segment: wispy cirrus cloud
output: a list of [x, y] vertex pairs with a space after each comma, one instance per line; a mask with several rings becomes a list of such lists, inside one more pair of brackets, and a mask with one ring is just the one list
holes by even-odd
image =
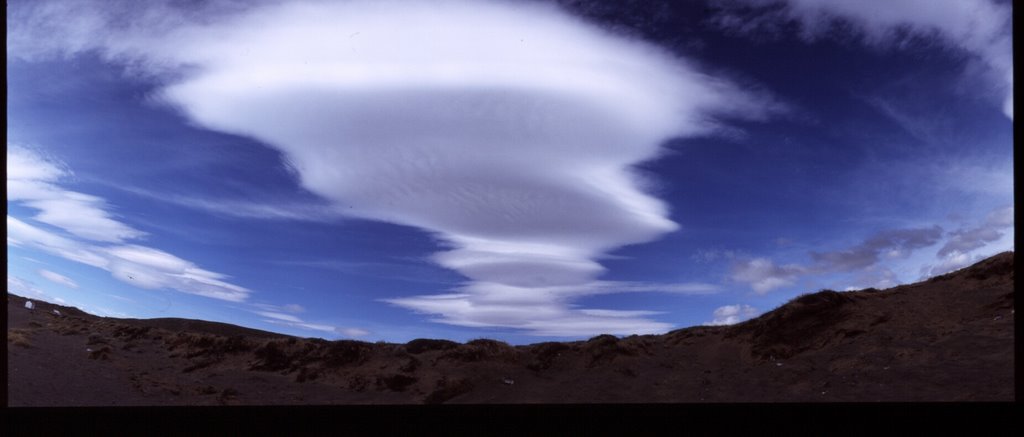
[[862, 272], [862, 279], [867, 280], [878, 286], [894, 286], [892, 272], [885, 269], [879, 270], [879, 263], [888, 260], [905, 258], [915, 251], [932, 246], [940, 242], [943, 236], [942, 228], [938, 226], [920, 228], [889, 229], [877, 232], [858, 244], [849, 248], [826, 252], [809, 252], [812, 262], [806, 265], [794, 263], [779, 266], [772, 260], [764, 257], [735, 261], [732, 268], [731, 279], [738, 282], [747, 283], [759, 295], [775, 289], [794, 285], [798, 279], [808, 276], [839, 272]]
[[326, 222], [336, 221], [345, 217], [342, 207], [325, 203], [309, 202], [286, 202], [269, 200], [265, 201], [199, 197], [172, 193], [156, 192], [135, 187], [115, 186], [117, 189], [143, 197], [193, 209], [221, 216], [250, 219]]
[[10, 274], [7, 275], [7, 292], [19, 295], [25, 297], [32, 298], [61, 305], [68, 305], [65, 300], [55, 296], [50, 295], [38, 287], [32, 282]]
[[926, 227], [883, 230], [871, 235], [862, 242], [849, 248], [826, 252], [809, 252], [812, 263], [779, 265], [768, 258], [758, 258], [735, 261], [732, 267], [731, 280], [746, 283], [757, 293], [762, 294], [774, 289], [792, 285], [800, 278], [831, 273], [856, 273], [855, 284], [847, 289], [856, 289], [865, 287], [888, 288], [899, 284], [899, 277], [887, 264], [892, 261], [909, 259], [913, 253], [942, 244], [936, 252], [937, 263], [926, 263], [920, 266], [921, 279], [946, 273], [969, 265], [992, 254], [975, 252], [1007, 237], [1007, 229], [1012, 231], [1014, 224], [1014, 206], [995, 208], [976, 226], [964, 226], [947, 232], [937, 225]]
[[936, 225], [928, 228], [918, 228], [887, 230], [879, 232], [870, 237], [860, 244], [845, 250], [826, 252], [811, 252], [811, 257], [816, 263], [816, 269], [830, 271], [849, 271], [862, 269], [878, 263], [881, 258], [895, 258], [904, 257], [913, 251], [936, 244], [941, 240], [943, 233], [942, 228]]
[[1015, 220], [1014, 216], [1015, 206], [1008, 206], [992, 210], [981, 223], [975, 226], [965, 226], [949, 232], [947, 242], [936, 252], [939, 263], [926, 265], [921, 267], [922, 277], [939, 275], [968, 266], [984, 258], [985, 254], [971, 254], [1007, 236], [1007, 231], [1013, 232]]
[[71, 174], [64, 166], [47, 159], [37, 152], [27, 148], [9, 144], [7, 148], [7, 200], [21, 202], [39, 211], [34, 219], [63, 229], [76, 236], [89, 240], [113, 243], [144, 237], [145, 233], [135, 229], [118, 220], [108, 211], [110, 207], [102, 198], [61, 188], [55, 183]]
[[808, 269], [797, 264], [776, 265], [771, 259], [761, 257], [734, 263], [730, 277], [734, 281], [746, 283], [758, 294], [763, 294], [778, 288], [793, 285], [798, 277], [808, 272]]
[[19, 295], [29, 295], [46, 296], [46, 293], [30, 281], [25, 280], [19, 277], [8, 274], [7, 279], [7, 291]]
[[[1012, 7], [1010, 3], [991, 0], [904, 0], [896, 2], [884, 0], [840, 1], [830, 0], [733, 0], [718, 4], [719, 12], [712, 21], [720, 27], [741, 33], [754, 35], [761, 34], [778, 35], [787, 23], [798, 23], [802, 37], [808, 40], [837, 35], [856, 35], [868, 46], [885, 48], [902, 46], [909, 36], [931, 38], [945, 45], [959, 50], [984, 63], [992, 74], [994, 85], [1003, 92], [1002, 111], [1008, 118], [1013, 119]], [[841, 31], [836, 31], [840, 24], [845, 25]]]
[[950, 239], [939, 249], [937, 256], [944, 257], [955, 252], [966, 253], [973, 251], [1001, 238], [1006, 229], [1014, 227], [1014, 207], [1010, 206], [992, 211], [979, 226], [954, 230], [950, 234]]
[[[68, 174], [62, 164], [45, 158], [39, 153], [23, 147], [8, 145], [7, 158], [8, 182], [8, 199], [42, 211], [33, 219], [67, 231], [71, 235], [65, 236], [7, 215], [7, 245], [33, 248], [70, 260], [109, 271], [113, 277], [129, 284], [148, 289], [166, 288], [223, 300], [244, 301], [251, 292], [247, 289], [224, 281], [228, 276], [200, 268], [193, 263], [161, 250], [128, 242], [145, 234], [117, 220], [103, 208], [107, 206], [103, 199], [65, 189], [58, 182], [61, 176]], [[73, 208], [68, 211], [49, 211], [48, 208]], [[43, 274], [49, 279], [58, 282], [63, 279]], [[90, 199], [82, 204], [80, 199]], [[53, 217], [67, 217], [58, 220]], [[44, 202], [39, 199], [51, 199]]]
[[[257, 139], [281, 151], [305, 188], [341, 208], [346, 216], [413, 226], [430, 232], [450, 248], [433, 256], [432, 261], [468, 277], [473, 283], [452, 294], [389, 299], [390, 303], [419, 312], [438, 315], [441, 322], [469, 326], [512, 326], [542, 335], [652, 332], [669, 326], [643, 317], [580, 312], [569, 304], [572, 298], [610, 291], [596, 279], [606, 270], [597, 260], [613, 248], [655, 240], [677, 229], [665, 204], [645, 191], [648, 182], [633, 166], [661, 155], [660, 144], [669, 137], [706, 135], [716, 130], [715, 116], [763, 119], [784, 107], [771, 97], [702, 71], [692, 63], [643, 42], [615, 35], [551, 6], [534, 3], [447, 1], [427, 2], [269, 2], [247, 7], [212, 1], [201, 14], [163, 3], [119, 10], [58, 1], [20, 7], [15, 22], [34, 24], [14, 28], [14, 56], [37, 56], [50, 52], [70, 54], [91, 50], [165, 82], [159, 95], [200, 126]], [[41, 29], [50, 30], [45, 41], [25, 36]], [[61, 27], [45, 25], [53, 20], [67, 23]], [[194, 207], [211, 208], [188, 199]]]
[[330, 324], [308, 322], [298, 315], [305, 312], [306, 308], [298, 304], [275, 305], [264, 303], [249, 303], [250, 311], [258, 316], [263, 317], [263, 321], [272, 324], [310, 331], [316, 331], [338, 335], [349, 338], [360, 338], [372, 333], [364, 329], [352, 327], [340, 327]]
[[41, 269], [37, 273], [44, 278], [54, 283], [65, 286], [71, 288], [78, 289], [79, 285], [75, 281], [68, 277], [55, 272], [49, 270]]

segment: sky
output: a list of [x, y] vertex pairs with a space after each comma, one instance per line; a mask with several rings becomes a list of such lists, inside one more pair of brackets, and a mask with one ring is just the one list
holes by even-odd
[[11, 0], [7, 10], [7, 291], [111, 317], [179, 317], [217, 321], [307, 337], [402, 342], [417, 338], [493, 338], [517, 344], [612, 335], [657, 334], [689, 326], [733, 324], [762, 314], [805, 292], [894, 287], [958, 269], [1014, 246], [1012, 48], [1010, 2], [993, 0], [903, 1], [747, 0], [675, 2], [422, 0], [416, 1], [129, 1]]

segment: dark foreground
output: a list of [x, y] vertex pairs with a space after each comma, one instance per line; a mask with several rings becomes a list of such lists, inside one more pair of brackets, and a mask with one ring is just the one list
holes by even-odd
[[405, 345], [304, 339], [217, 323], [178, 319], [117, 319], [92, 316], [76, 309], [35, 301], [35, 311], [24, 308], [25, 298], [8, 294], [8, 393], [10, 406], [220, 405], [470, 403], [563, 403], [945, 401], [1014, 401], [1014, 329], [1013, 253], [1002, 253], [963, 270], [915, 284], [880, 291], [822, 292], [802, 296], [753, 320], [727, 327], [694, 327], [653, 336], [598, 336], [587, 341], [511, 346], [494, 340], [477, 340], [462, 344], [441, 340], [415, 340]]

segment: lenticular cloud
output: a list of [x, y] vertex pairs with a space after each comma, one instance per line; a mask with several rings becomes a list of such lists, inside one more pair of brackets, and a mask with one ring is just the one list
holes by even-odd
[[765, 106], [727, 82], [701, 73], [688, 64], [651, 45], [610, 34], [554, 8], [535, 4], [455, 1], [401, 2], [290, 3], [264, 6], [201, 23], [162, 21], [167, 33], [159, 38], [139, 32], [106, 41], [108, 55], [139, 59], [150, 68], [185, 66], [182, 78], [164, 88], [161, 96], [203, 127], [253, 137], [281, 150], [298, 174], [303, 187], [334, 202], [351, 216], [417, 227], [429, 231], [451, 247], [433, 257], [439, 265], [456, 270], [473, 281], [457, 294], [392, 299], [391, 303], [440, 316], [440, 321], [470, 326], [511, 326], [553, 335], [583, 332], [556, 326], [623, 332], [648, 332], [670, 327], [635, 315], [572, 310], [566, 296], [579, 296], [605, 269], [594, 259], [613, 248], [652, 240], [676, 229], [664, 203], [643, 191], [643, 182], [630, 166], [657, 157], [662, 140], [707, 131], [709, 114], [759, 116]]

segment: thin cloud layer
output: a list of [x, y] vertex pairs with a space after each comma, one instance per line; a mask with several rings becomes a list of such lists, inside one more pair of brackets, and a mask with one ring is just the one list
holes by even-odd
[[714, 319], [706, 324], [711, 326], [722, 325], [732, 325], [749, 319], [757, 316], [759, 312], [756, 308], [749, 305], [744, 305], [737, 304], [735, 305], [728, 305], [717, 308], [713, 313]]
[[756, 258], [734, 264], [731, 275], [731, 279], [738, 282], [747, 283], [758, 294], [764, 294], [772, 290], [794, 284], [798, 277], [807, 273], [807, 269], [797, 264], [777, 265], [771, 260], [767, 258]]
[[876, 264], [883, 258], [897, 258], [904, 257], [915, 250], [933, 245], [939, 242], [943, 234], [942, 228], [936, 225], [929, 228], [905, 229], [890, 230], [879, 232], [858, 245], [846, 250], [822, 253], [816, 252], [811, 253], [812, 259], [817, 263], [818, 270], [833, 271], [850, 271], [863, 269]]
[[964, 227], [950, 232], [948, 240], [939, 250], [936, 255], [939, 261], [936, 265], [926, 265], [921, 268], [922, 276], [932, 276], [944, 274], [970, 265], [984, 258], [984, 254], [971, 254], [1003, 238], [1008, 230], [1013, 233], [1014, 223], [1014, 205], [994, 210], [988, 214], [982, 223], [973, 227]]
[[[224, 281], [228, 276], [200, 268], [193, 263], [157, 249], [128, 242], [145, 234], [115, 219], [104, 209], [106, 202], [101, 198], [67, 190], [57, 184], [59, 178], [67, 174], [62, 165], [26, 148], [8, 145], [8, 199], [42, 211], [33, 219], [63, 229], [75, 238], [67, 237], [7, 215], [7, 245], [33, 248], [70, 260], [109, 271], [113, 277], [129, 284], [148, 289], [168, 288], [182, 292], [231, 301], [244, 301], [251, 292], [247, 289]], [[45, 273], [39, 272], [49, 280], [70, 286], [75, 283], [69, 279], [51, 272]], [[67, 217], [68, 220], [48, 220], [54, 216]], [[82, 198], [91, 199], [83, 204], [77, 200]]]
[[38, 270], [39, 275], [48, 280], [54, 283], [75, 289], [79, 289], [79, 285], [75, 281], [68, 277], [55, 272], [50, 271], [45, 269]]
[[[83, 16], [60, 15], [59, 9], [40, 7], [19, 11], [42, 28], [40, 17], [69, 19], [73, 25], [49, 38], [63, 54], [92, 50], [167, 81], [160, 95], [195, 122], [211, 129], [255, 138], [282, 151], [304, 187], [330, 201], [348, 216], [418, 227], [430, 232], [451, 249], [433, 255], [438, 265], [458, 271], [472, 282], [454, 294], [388, 299], [387, 303], [438, 316], [438, 321], [465, 326], [517, 327], [541, 335], [585, 335], [603, 332], [650, 333], [671, 327], [636, 313], [584, 312], [571, 307], [571, 298], [607, 291], [596, 279], [606, 270], [595, 259], [620, 246], [651, 241], [677, 229], [665, 204], [645, 192], [646, 183], [632, 166], [659, 156], [661, 142], [669, 138], [709, 133], [716, 115], [761, 119], [776, 107], [770, 100], [747, 92], [653, 46], [612, 35], [548, 5], [464, 1], [308, 2], [271, 3], [242, 10], [225, 3], [206, 7], [219, 13], [187, 14], [168, 5], [128, 9], [132, 25], [124, 26], [123, 16], [74, 7]], [[15, 50], [33, 57], [48, 49], [20, 35]]]
[[[831, 0], [733, 0], [715, 20], [720, 26], [746, 33], [777, 32], [781, 22], [796, 22], [800, 24], [803, 38], [812, 39], [822, 37], [835, 28], [835, 24], [841, 22], [861, 37], [866, 44], [885, 47], [900, 45], [903, 31], [915, 36], [932, 37], [981, 61], [989, 68], [1004, 96], [1001, 109], [1008, 118], [1013, 119], [1013, 73], [1011, 3], [991, 0], [903, 0], [898, 1], [878, 0], [841, 1]], [[736, 9], [736, 5], [753, 6], [755, 11]]]
[[107, 210], [108, 206], [102, 198], [60, 188], [56, 183], [62, 178], [70, 176], [70, 172], [39, 154], [23, 147], [8, 145], [7, 152], [7, 201], [18, 201], [40, 211], [33, 219], [64, 229], [75, 236], [95, 241], [118, 243], [131, 239], [142, 238], [145, 234], [115, 219]]
[[262, 317], [262, 321], [267, 323], [310, 331], [318, 331], [350, 338], [354, 338], [369, 335], [370, 332], [362, 329], [350, 327], [346, 328], [337, 326], [319, 323], [311, 323], [298, 316], [298, 314], [305, 312], [305, 308], [297, 304], [276, 305], [261, 303], [249, 303], [250, 311], [255, 314]]
[[1004, 234], [1006, 229], [1014, 227], [1014, 206], [998, 209], [990, 213], [982, 224], [978, 227], [959, 229], [951, 232], [951, 237], [936, 254], [940, 257], [945, 257], [955, 252], [966, 253], [973, 251], [1001, 238]]
[[769, 258], [757, 258], [737, 261], [732, 265], [731, 279], [738, 282], [747, 283], [755, 293], [763, 294], [775, 289], [793, 285], [800, 277], [838, 272], [862, 272], [857, 283], [866, 283], [879, 288], [885, 288], [895, 285], [893, 272], [879, 265], [882, 261], [907, 258], [915, 251], [932, 246], [940, 242], [943, 236], [942, 228], [936, 225], [931, 227], [883, 230], [872, 235], [861, 243], [847, 249], [828, 252], [810, 252], [813, 263], [806, 265], [795, 264], [779, 265]]

